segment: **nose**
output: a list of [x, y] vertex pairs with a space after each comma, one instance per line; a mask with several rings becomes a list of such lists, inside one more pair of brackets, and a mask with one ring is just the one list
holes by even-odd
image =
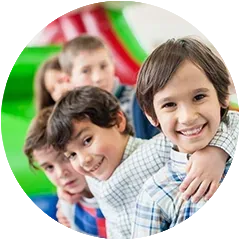
[[92, 77], [92, 82], [95, 84], [100, 84], [102, 82], [103, 78], [103, 74], [101, 70], [99, 69], [97, 69], [93, 72]]
[[193, 106], [186, 106], [179, 108], [178, 115], [178, 121], [180, 124], [187, 125], [191, 125], [197, 120], [198, 116], [198, 114], [196, 108]]
[[91, 166], [93, 159], [94, 158], [90, 155], [87, 155], [83, 157], [80, 163], [83, 168], [87, 168]]
[[57, 176], [60, 178], [67, 178], [69, 176], [70, 172], [69, 173], [68, 169], [64, 168], [60, 166], [59, 166], [56, 171], [57, 171]]

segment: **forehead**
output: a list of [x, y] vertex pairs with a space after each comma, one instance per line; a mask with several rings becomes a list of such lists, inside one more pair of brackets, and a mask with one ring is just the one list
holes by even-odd
[[184, 61], [179, 67], [172, 77], [169, 80], [162, 89], [161, 89], [155, 94], [154, 99], [157, 97], [158, 98], [162, 98], [169, 97], [169, 95], [180, 96], [180, 94], [184, 94], [186, 96], [197, 89], [206, 88], [213, 91], [214, 87], [210, 80], [207, 77], [202, 69], [195, 64], [189, 61]]
[[105, 60], [109, 60], [111, 59], [109, 51], [105, 48], [101, 48], [93, 50], [80, 51], [78, 55], [75, 58], [73, 64], [80, 64], [85, 65], [96, 62]]
[[58, 152], [51, 147], [44, 147], [40, 149], [38, 149], [33, 151], [33, 155], [34, 159], [37, 163], [41, 165], [42, 163], [47, 162], [53, 162], [58, 160], [62, 155], [60, 152]]

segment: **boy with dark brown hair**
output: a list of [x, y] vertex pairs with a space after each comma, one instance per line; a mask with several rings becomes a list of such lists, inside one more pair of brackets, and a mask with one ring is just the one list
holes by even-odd
[[[230, 78], [226, 66], [204, 43], [192, 38], [182, 38], [180, 39], [171, 39], [161, 45], [153, 51], [143, 64], [139, 73], [137, 85], [137, 95], [140, 105], [153, 125], [159, 127], [172, 144], [169, 154], [169, 159], [168, 163], [150, 178], [144, 185], [137, 199], [136, 208], [133, 220], [132, 238], [145, 237], [167, 230], [187, 219], [204, 205], [208, 199], [202, 199], [197, 203], [190, 200], [184, 200], [179, 192], [179, 187], [186, 176], [185, 168], [189, 163], [190, 156], [216, 140], [218, 142], [217, 146], [221, 145], [226, 148], [229, 158], [227, 162], [223, 162], [225, 167], [221, 180], [222, 181], [226, 174], [231, 164], [236, 147], [238, 135], [238, 123], [239, 121], [238, 112], [228, 111]], [[211, 189], [216, 189], [219, 184], [220, 180], [210, 185], [203, 183], [199, 188], [199, 192], [204, 192], [207, 187]], [[207, 159], [211, 165], [212, 159]], [[194, 178], [193, 182], [198, 180]]]

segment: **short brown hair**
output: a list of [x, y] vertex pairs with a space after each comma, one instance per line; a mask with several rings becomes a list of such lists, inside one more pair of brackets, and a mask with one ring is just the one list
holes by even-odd
[[55, 101], [52, 98], [50, 94], [47, 90], [45, 84], [45, 75], [48, 70], [56, 70], [61, 71], [60, 62], [59, 64], [58, 56], [53, 56], [43, 62], [40, 66], [36, 74], [35, 79], [34, 87], [35, 95], [35, 101], [37, 112], [46, 107], [54, 105]]
[[74, 59], [78, 56], [81, 51], [92, 51], [97, 50], [102, 48], [106, 48], [106, 46], [103, 41], [99, 38], [95, 36], [87, 35], [83, 34], [71, 40], [64, 44], [61, 52], [59, 56], [59, 61], [63, 71], [69, 75], [71, 76], [71, 72], [73, 67], [73, 63]]
[[[228, 87], [230, 84], [228, 71], [225, 65], [220, 58], [215, 55], [205, 44], [196, 39], [185, 37], [187, 38], [171, 39], [161, 45], [154, 50], [142, 65], [138, 75], [136, 95], [140, 105], [143, 110], [157, 122], [157, 118], [153, 104], [154, 95], [162, 89], [173, 76], [177, 70], [184, 61], [189, 60], [199, 68], [203, 70], [205, 74], [211, 82], [216, 90], [219, 102], [224, 106], [226, 104], [226, 100], [229, 94], [228, 91]], [[228, 109], [221, 108], [221, 116], [226, 115]]]
[[[94, 124], [100, 127], [105, 128], [110, 128], [117, 124], [118, 120], [118, 112], [121, 111], [118, 99], [110, 93], [104, 90], [97, 87], [89, 86], [83, 86], [85, 87], [76, 88], [65, 95], [57, 102], [49, 119], [48, 124], [47, 130], [48, 134], [48, 143], [53, 146], [57, 150], [65, 150], [66, 145], [72, 137], [73, 127], [73, 120], [80, 121], [84, 119], [88, 119]], [[126, 117], [126, 127], [123, 133], [124, 134], [134, 135], [133, 134], [132, 126], [128, 122]]]
[[34, 150], [39, 150], [46, 146], [48, 146], [47, 143], [47, 131], [46, 131], [48, 119], [52, 111], [53, 107], [51, 107], [53, 106], [42, 109], [39, 113], [32, 121], [28, 130], [27, 135], [25, 140], [24, 149], [23, 149], [25, 154], [28, 158], [29, 163], [30, 167], [35, 168], [33, 169], [38, 169], [34, 163], [33, 154]]

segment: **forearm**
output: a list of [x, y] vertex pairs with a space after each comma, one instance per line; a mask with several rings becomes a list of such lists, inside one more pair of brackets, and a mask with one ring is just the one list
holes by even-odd
[[213, 146], [221, 148], [223, 150], [232, 158], [234, 157], [234, 155], [236, 148], [239, 131], [239, 117], [238, 112], [236, 112], [230, 111], [228, 114], [228, 122], [226, 123], [221, 123], [219, 128], [216, 134], [212, 140], [209, 144], [209, 146]]

